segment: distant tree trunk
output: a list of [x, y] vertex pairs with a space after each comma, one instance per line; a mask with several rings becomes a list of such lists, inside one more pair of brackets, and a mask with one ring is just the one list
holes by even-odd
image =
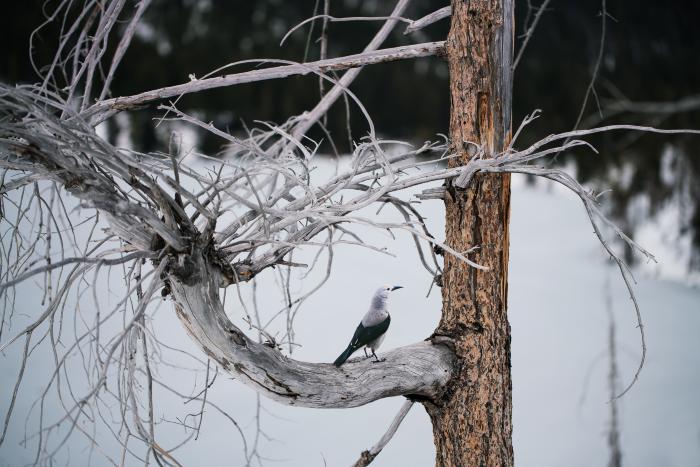
[[[480, 271], [451, 256], [446, 254], [442, 288], [443, 300], [442, 319], [435, 334], [454, 338], [458, 367], [442, 400], [426, 406], [432, 421], [437, 454], [436, 465], [442, 467], [512, 466], [512, 391], [510, 369], [510, 328], [507, 318], [508, 229], [510, 202], [510, 176], [506, 174], [478, 174], [464, 190], [448, 184], [446, 196], [446, 244], [461, 252], [478, 245], [478, 250], [469, 254], [471, 259], [491, 269]], [[451, 101], [450, 136], [454, 151], [460, 156], [449, 161], [451, 167], [465, 164], [476, 151], [475, 143], [483, 148], [487, 158], [501, 152], [510, 140], [513, 25], [513, 0], [454, 1], [451, 28], [447, 42], [447, 57], [449, 62]]]

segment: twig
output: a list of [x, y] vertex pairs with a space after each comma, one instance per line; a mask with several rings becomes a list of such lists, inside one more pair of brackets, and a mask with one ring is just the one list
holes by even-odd
[[111, 266], [125, 263], [141, 258], [150, 258], [155, 255], [150, 252], [136, 251], [119, 258], [110, 259], [106, 258], [82, 257], [66, 258], [29, 271], [11, 280], [4, 283], [0, 283], [0, 294], [7, 288], [20, 283], [35, 275], [53, 270], [71, 264], [79, 263], [84, 264], [91, 264]]
[[407, 399], [402, 406], [392, 422], [388, 429], [376, 444], [371, 448], [362, 452], [360, 457], [353, 465], [353, 467], [365, 467], [370, 464], [390, 441], [396, 432], [401, 423], [411, 408], [414, 402], [408, 399]]
[[446, 6], [427, 15], [417, 20], [411, 22], [406, 28], [403, 35], [407, 35], [424, 28], [430, 25], [447, 17], [451, 16], [452, 12], [452, 6]]
[[114, 54], [107, 76], [104, 81], [101, 93], [98, 98], [98, 101], [102, 100], [106, 97], [115, 73], [125, 53], [129, 46], [137, 27], [138, 23], [152, 0], [140, 0], [137, 9], [121, 39]]
[[[345, 73], [334, 87], [327, 93], [323, 97], [313, 109], [303, 115], [303, 119], [298, 122], [292, 130], [291, 134], [295, 139], [300, 140], [317, 121], [321, 119], [327, 112], [332, 105], [349, 86], [354, 80], [360, 72], [360, 68], [355, 68]], [[396, 19], [388, 19], [370, 42], [364, 49], [363, 53], [369, 53], [378, 49], [380, 45], [384, 42], [397, 23]], [[410, 0], [399, 0], [396, 6], [390, 16], [395, 17], [401, 16], [410, 2]], [[439, 50], [436, 50], [432, 55], [441, 53], [444, 48], [444, 41]]]
[[[602, 62], [605, 47], [607, 18], [608, 14], [606, 8], [606, 0], [601, 0], [601, 30], [599, 47], [597, 56], [588, 86], [587, 86], [583, 101], [573, 127], [573, 131], [577, 131], [582, 121], [591, 93], [597, 96], [595, 93], [595, 85]], [[559, 155], [558, 153], [552, 160], [556, 161]], [[599, 108], [599, 113], [603, 113], [602, 112]]]
[[512, 66], [512, 70], [515, 70], [530, 40], [534, 33], [536, 27], [543, 13], [546, 9], [551, 0], [544, 0], [541, 5], [538, 9], [532, 23], [525, 34], [524, 39]]
[[[327, 17], [330, 13], [330, 0], [324, 0], [323, 14], [326, 15], [322, 23], [321, 35], [319, 40], [320, 42], [320, 53], [319, 51], [320, 60], [324, 60], [327, 58], [328, 42], [328, 21]], [[319, 98], [323, 98], [325, 90], [324, 81], [323, 79], [319, 77]], [[324, 115], [323, 122], [324, 129], [327, 124], [327, 115]], [[329, 139], [332, 145], [333, 143], [330, 137]]]
[[280, 46], [282, 46], [289, 36], [301, 27], [309, 22], [313, 22], [317, 19], [322, 18], [326, 21], [331, 22], [343, 22], [366, 21], [381, 21], [394, 20], [412, 24], [411, 20], [398, 16], [373, 16], [335, 17], [325, 13], [324, 14], [320, 14], [307, 18], [294, 26], [284, 35], [280, 42]]

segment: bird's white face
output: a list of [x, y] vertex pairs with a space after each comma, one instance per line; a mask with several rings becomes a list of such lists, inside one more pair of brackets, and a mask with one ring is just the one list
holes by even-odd
[[386, 285], [377, 289], [372, 299], [372, 308], [379, 309], [384, 309], [386, 306], [391, 288], [390, 286]]
[[402, 288], [401, 286], [395, 286], [385, 285], [376, 290], [372, 300], [372, 307], [379, 309], [383, 309], [386, 306], [390, 292], [394, 290]]
[[375, 295], [381, 297], [385, 300], [387, 299], [392, 289], [392, 287], [388, 285], [385, 285], [378, 289]]
[[395, 290], [403, 288], [402, 286], [396, 286], [384, 285], [377, 290], [375, 294], [375, 297], [380, 298], [385, 301], [388, 297], [390, 293], [391, 292]]

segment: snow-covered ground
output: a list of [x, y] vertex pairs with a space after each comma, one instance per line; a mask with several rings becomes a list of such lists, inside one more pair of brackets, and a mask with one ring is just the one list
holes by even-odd
[[[606, 281], [610, 288], [617, 333], [621, 386], [629, 382], [640, 359], [639, 336], [632, 305], [617, 273], [604, 256], [577, 198], [548, 184], [528, 185], [517, 175], [513, 183], [509, 293], [509, 312], [512, 328], [514, 454], [518, 466], [607, 466], [606, 433], [609, 421], [607, 348], [609, 317], [605, 305]], [[700, 290], [640, 273], [635, 289], [642, 309], [648, 345], [647, 361], [637, 384], [619, 402], [623, 465], [646, 466], [700, 466]], [[295, 322], [296, 340], [303, 345], [293, 354], [296, 359], [331, 362], [344, 347], [374, 290], [385, 282], [406, 286], [391, 297], [392, 323], [383, 349], [404, 345], [428, 336], [439, 320], [439, 289], [426, 298], [430, 278], [421, 269], [409, 235], [399, 235], [396, 241], [383, 233], [367, 232], [366, 237], [386, 245], [394, 257], [351, 246], [341, 246], [336, 250], [333, 275], [323, 289], [310, 298]], [[260, 453], [270, 459], [265, 465], [292, 467], [349, 465], [381, 436], [403, 401], [399, 397], [348, 410], [317, 410], [286, 407], [263, 399], [260, 423], [265, 435], [260, 441]], [[242, 441], [232, 422], [208, 408], [199, 438], [172, 453], [184, 465], [243, 466]], [[423, 407], [414, 406], [392, 441], [374, 462], [375, 466], [427, 466], [435, 463], [431, 427]], [[24, 434], [24, 415], [51, 371], [51, 354], [36, 352], [31, 360], [8, 438], [0, 449], [0, 466], [22, 465], [32, 461], [35, 453], [18, 445]], [[221, 374], [207, 396], [235, 416], [250, 445], [255, 437], [256, 393]], [[200, 409], [157, 390], [155, 402], [160, 443], [166, 448], [183, 435], [183, 427], [170, 422]], [[171, 304], [164, 303], [155, 314], [151, 325], [165, 343], [185, 348], [199, 355], [173, 314]], [[16, 343], [0, 361], [0, 409], [6, 410], [17, 368], [12, 357], [22, 349]], [[271, 292], [276, 272], [270, 271], [259, 280], [260, 308], [271, 314], [282, 307], [281, 296]], [[97, 453], [90, 456], [85, 441], [71, 441], [67, 465], [109, 465]], [[191, 374], [161, 364], [156, 377], [175, 382], [186, 393], [196, 392]], [[442, 232], [442, 204], [435, 201], [424, 203], [433, 232]], [[171, 353], [166, 357], [180, 365], [193, 367], [188, 358]], [[21, 313], [35, 314], [29, 295]], [[226, 301], [236, 316], [235, 296]], [[311, 276], [303, 285], [308, 289], [318, 276]], [[107, 440], [107, 433], [96, 433], [98, 439]], [[204, 377], [200, 372], [196, 384], [200, 388]], [[46, 407], [48, 413], [59, 414], [55, 408]]]

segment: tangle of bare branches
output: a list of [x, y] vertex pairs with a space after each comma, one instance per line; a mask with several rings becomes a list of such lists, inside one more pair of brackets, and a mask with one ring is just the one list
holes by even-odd
[[[0, 249], [1, 353], [19, 347], [19, 366], [0, 441], [4, 441], [31, 354], [42, 343], [48, 343], [55, 366], [33, 409], [35, 428], [27, 440], [36, 446], [35, 463], [48, 463], [74, 432], [86, 437], [93, 449], [117, 466], [128, 459], [177, 466], [175, 446], [161, 446], [156, 429], [154, 387], [198, 405], [194, 412], [175, 422], [186, 430], [182, 442], [198, 437], [206, 407], [221, 413], [236, 427], [243, 441], [247, 466], [261, 461], [258, 439], [248, 442], [235, 419], [208, 398], [208, 390], [219, 372], [228, 372], [266, 396], [284, 403], [310, 407], [352, 407], [395, 394], [433, 396], [450, 376], [452, 359], [449, 347], [423, 342], [387, 353], [392, 378], [368, 363], [352, 362], [344, 374], [328, 365], [298, 362], [290, 358], [295, 346], [294, 322], [304, 302], [324, 285], [331, 273], [334, 247], [347, 244], [384, 253], [381, 246], [364, 241], [356, 230], [360, 227], [409, 234], [431, 283], [438, 283], [442, 264], [435, 254], [436, 247], [478, 269], [487, 268], [468, 259], [469, 250], [460, 252], [438, 240], [426, 225], [419, 201], [444, 197], [447, 189], [466, 190], [477, 173], [526, 173], [557, 182], [580, 197], [601, 245], [617, 264], [632, 299], [641, 335], [642, 358], [634, 378], [617, 397], [626, 393], [638, 378], [647, 352], [641, 315], [634, 293], [632, 273], [604, 234], [607, 228], [636, 251], [653, 261], [653, 255], [624, 234], [600, 209], [597, 196], [560, 169], [547, 168], [546, 162], [560, 152], [595, 148], [584, 139], [595, 133], [617, 131], [700, 134], [698, 130], [668, 130], [630, 125], [614, 125], [550, 135], [521, 150], [514, 147], [523, 128], [537, 117], [536, 111], [523, 122], [505, 153], [486, 156], [482, 147], [473, 143], [476, 155], [463, 167], [447, 168], [446, 160], [454, 156], [453, 143], [442, 136], [416, 147], [397, 141], [380, 139], [361, 100], [347, 88], [364, 66], [443, 53], [443, 42], [378, 49], [400, 20], [409, 0], [400, 0], [390, 15], [374, 19], [385, 23], [360, 55], [328, 58], [324, 31], [321, 60], [307, 64], [265, 59], [226, 65], [206, 76], [175, 86], [144, 91], [132, 96], [110, 96], [110, 83], [150, 2], [143, 0], [127, 11], [127, 1], [84, 1], [79, 14], [68, 0], [59, 2], [46, 20], [63, 24], [54, 60], [45, 68], [35, 65], [43, 80], [35, 85], [0, 86]], [[314, 109], [281, 123], [255, 122], [244, 135], [234, 134], [178, 109], [178, 100], [183, 94], [309, 73], [332, 85]], [[221, 141], [223, 158], [196, 153], [142, 153], [112, 145], [95, 131], [100, 122], [154, 101], [160, 103], [161, 123], [188, 125], [210, 133]], [[205, 380], [188, 394], [160, 379], [154, 369], [168, 349], [150, 323], [156, 304], [163, 302], [158, 292], [173, 299], [178, 318], [208, 358], [187, 355]], [[318, 175], [319, 144], [305, 136], [341, 95], [364, 116], [368, 130], [332, 176]], [[270, 316], [259, 311], [255, 298], [244, 297], [241, 286], [274, 267], [286, 305]], [[118, 420], [113, 436], [120, 448], [120, 460], [101, 448], [83, 422]], [[26, 321], [15, 315], [19, 290], [31, 280], [43, 291], [39, 310]], [[241, 306], [238, 313], [257, 339], [252, 341], [224, 312], [222, 289], [234, 287]], [[124, 281], [109, 307], [96, 289], [98, 278], [115, 270]], [[322, 267], [321, 280], [299, 293], [291, 293], [291, 270], [302, 269], [307, 273]], [[49, 421], [44, 413], [50, 390], [56, 392], [64, 415]], [[223, 75], [219, 73], [241, 64], [273, 63], [277, 66]], [[388, 223], [370, 212], [387, 205], [403, 220]], [[425, 19], [409, 23], [413, 31], [450, 14], [445, 8]], [[296, 263], [294, 253], [302, 249], [315, 252], [311, 264]], [[319, 19], [334, 21], [326, 1], [323, 11], [297, 26]], [[407, 199], [405, 190], [421, 186], [424, 192]], [[276, 320], [284, 320], [281, 335], [271, 331]], [[81, 384], [71, 382], [76, 367], [83, 373]], [[545, 0], [532, 23], [533, 29], [547, 4]], [[66, 306], [76, 296], [80, 305], [73, 311]], [[337, 80], [330, 71], [350, 69]], [[368, 453], [374, 457], [384, 446], [380, 443]], [[136, 439], [146, 451], [131, 446]]]

